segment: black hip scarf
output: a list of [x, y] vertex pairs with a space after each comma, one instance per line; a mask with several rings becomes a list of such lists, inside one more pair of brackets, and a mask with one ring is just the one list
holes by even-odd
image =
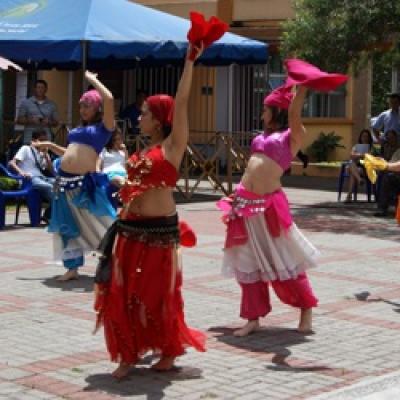
[[101, 253], [97, 267], [95, 277], [95, 283], [106, 283], [110, 281], [111, 277], [111, 261], [112, 251], [117, 234], [121, 234], [126, 237], [130, 238], [134, 240], [143, 242], [150, 246], [165, 246], [178, 245], [180, 240], [180, 236], [177, 213], [173, 216], [134, 220], [123, 220], [117, 219], [109, 228], [102, 239], [97, 250]]

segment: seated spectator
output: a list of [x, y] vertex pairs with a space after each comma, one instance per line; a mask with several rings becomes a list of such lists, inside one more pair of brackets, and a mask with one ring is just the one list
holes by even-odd
[[116, 130], [113, 134], [110, 140], [100, 154], [100, 170], [105, 173], [106, 173], [111, 183], [120, 188], [123, 184], [127, 175], [126, 168], [126, 162], [128, 158], [128, 154], [120, 131]]
[[[48, 174], [53, 174], [53, 170], [51, 160], [47, 152], [37, 150], [34, 145], [39, 142], [46, 141], [47, 139], [47, 132], [44, 130], [37, 130], [32, 133], [32, 141], [30, 145], [23, 145], [16, 154], [13, 159], [9, 162], [9, 166], [22, 176], [32, 180], [32, 187], [38, 190], [43, 200], [51, 204], [52, 192], [53, 185], [55, 181], [54, 177], [45, 176]], [[51, 206], [49, 205], [44, 212], [42, 219], [46, 222], [49, 221], [51, 214]]]
[[139, 128], [138, 126], [139, 120], [138, 120], [141, 114], [141, 110], [144, 102], [147, 96], [147, 93], [139, 89], [136, 93], [136, 99], [134, 103], [130, 104], [121, 111], [119, 117], [122, 119], [129, 119], [133, 135], [134, 134], [139, 134]]
[[400, 142], [398, 139], [398, 135], [396, 131], [394, 130], [389, 130], [387, 133], [387, 137], [385, 142], [382, 143], [381, 152], [381, 156], [387, 161], [391, 160], [392, 157], [395, 152], [400, 146]]
[[349, 203], [352, 201], [352, 197], [354, 190], [354, 185], [360, 185], [362, 181], [362, 176], [365, 177], [364, 171], [364, 167], [360, 163], [360, 161], [363, 157], [365, 153], [370, 153], [373, 145], [373, 138], [371, 132], [367, 129], [363, 129], [359, 135], [357, 144], [353, 146], [350, 157], [350, 162], [348, 167], [349, 177], [349, 182], [348, 193], [345, 200], [345, 203]]
[[[378, 210], [373, 216], [380, 217], [385, 217], [388, 215], [388, 211], [389, 207], [393, 201], [400, 193], [400, 172], [395, 172], [383, 171], [379, 173], [382, 174], [380, 178], [381, 180], [378, 199]], [[394, 153], [389, 161], [391, 162], [396, 162], [400, 161], [400, 147]]]

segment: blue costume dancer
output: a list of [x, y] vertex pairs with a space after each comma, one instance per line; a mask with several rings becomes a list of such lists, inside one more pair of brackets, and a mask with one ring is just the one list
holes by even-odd
[[[84, 253], [96, 250], [104, 234], [115, 218], [116, 213], [107, 196], [106, 189], [109, 182], [105, 174], [96, 172], [96, 166], [99, 153], [110, 139], [114, 129], [113, 104], [112, 94], [97, 79], [96, 75], [86, 71], [86, 78], [98, 90], [91, 90], [85, 93], [80, 100], [80, 113], [83, 125], [69, 131], [67, 148], [61, 147], [53, 143], [42, 142], [39, 147], [46, 147], [62, 157], [53, 191], [52, 214], [48, 232], [54, 233], [54, 255], [56, 260], [62, 260], [67, 271], [59, 280], [77, 279], [78, 275], [78, 268], [84, 265]], [[102, 102], [104, 107], [104, 113], [102, 113]]]

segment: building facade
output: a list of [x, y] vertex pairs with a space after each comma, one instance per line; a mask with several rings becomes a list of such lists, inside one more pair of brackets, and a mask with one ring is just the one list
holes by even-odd
[[[266, 92], [278, 86], [284, 79], [281, 57], [279, 53], [280, 38], [282, 33], [281, 22], [293, 16], [291, 0], [139, 0], [135, 2], [182, 17], [188, 18], [190, 11], [195, 10], [202, 12], [207, 17], [215, 15], [230, 24], [230, 32], [269, 43], [270, 58], [267, 66], [236, 66], [211, 68], [201, 67], [196, 68], [190, 102], [190, 116], [191, 138], [193, 142], [206, 142], [208, 136], [218, 131], [225, 132], [249, 131], [262, 129], [260, 118], [263, 98]], [[343, 137], [344, 149], [338, 149], [337, 153], [332, 155], [332, 159], [341, 160], [348, 158], [350, 149], [362, 128], [368, 127], [371, 79], [369, 71], [365, 71], [356, 79], [350, 79], [346, 86], [330, 94], [311, 94], [305, 110], [305, 124], [308, 132], [304, 145], [305, 150], [318, 136], [320, 132], [334, 132]], [[133, 101], [137, 90], [145, 90], [150, 94], [163, 92], [174, 95], [180, 74], [180, 67], [165, 66], [156, 68], [138, 68], [134, 70], [118, 71], [98, 71], [101, 78], [112, 91], [116, 99], [116, 111]], [[82, 71], [61, 71], [51, 70], [29, 75], [28, 84], [36, 77], [47, 80], [49, 85], [48, 96], [57, 103], [61, 120], [69, 126], [77, 124], [79, 120], [77, 104], [83, 89]], [[4, 105], [6, 117], [11, 125], [12, 113], [18, 105], [18, 100], [12, 90], [16, 83], [15, 73], [5, 73], [7, 82], [4, 86], [5, 98], [12, 99]]]
[[[282, 32], [281, 23], [294, 15], [291, 0], [139, 0], [138, 3], [187, 18], [191, 10], [198, 10], [207, 16], [216, 15], [229, 23], [231, 32], [254, 39], [260, 40], [268, 43], [270, 58], [265, 76], [267, 80], [266, 89], [270, 90], [279, 85], [284, 79], [284, 73], [279, 49]], [[308, 133], [304, 145], [305, 150], [318, 136], [320, 132], [334, 132], [343, 138], [342, 142], [345, 148], [337, 150], [336, 154], [331, 155], [335, 159], [347, 159], [352, 145], [357, 140], [359, 131], [364, 128], [369, 128], [371, 88], [371, 76], [370, 69], [364, 71], [356, 78], [351, 78], [347, 85], [328, 95], [316, 93], [311, 94], [305, 109], [305, 123]], [[235, 83], [243, 86], [243, 82], [239, 79], [234, 79]], [[246, 110], [248, 102], [239, 105]], [[257, 114], [256, 104], [252, 104], [252, 108], [256, 110], [252, 113]], [[253, 129], [258, 128], [254, 122]], [[238, 116], [234, 109], [233, 115]], [[237, 87], [235, 91], [241, 91]]]

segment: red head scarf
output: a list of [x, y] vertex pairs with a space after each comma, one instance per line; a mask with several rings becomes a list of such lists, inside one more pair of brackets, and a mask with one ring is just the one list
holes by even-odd
[[172, 127], [173, 120], [174, 104], [174, 100], [171, 96], [163, 94], [158, 95], [150, 96], [145, 100], [148, 106], [155, 119], [159, 121], [163, 127]]
[[277, 88], [264, 98], [264, 105], [268, 106], [277, 107], [281, 109], [288, 109], [291, 102], [294, 96], [294, 95], [291, 91], [291, 90], [290, 86], [289, 88], [284, 85], [281, 86]]
[[[215, 17], [211, 17], [209, 21], [206, 21], [203, 15], [197, 12], [191, 12], [190, 15], [191, 23], [191, 27], [187, 35], [189, 42], [196, 47], [200, 47], [203, 42], [204, 49], [210, 46], [214, 42], [221, 38], [227, 30], [228, 30], [229, 26]], [[190, 55], [190, 59], [193, 60], [196, 54], [195, 49]]]
[[291, 87], [299, 84], [318, 91], [328, 91], [333, 90], [346, 82], [348, 78], [346, 75], [340, 74], [328, 73], [321, 70], [313, 65], [298, 59], [289, 59], [285, 61], [286, 70], [287, 68], [288, 78], [286, 84], [287, 87]]

